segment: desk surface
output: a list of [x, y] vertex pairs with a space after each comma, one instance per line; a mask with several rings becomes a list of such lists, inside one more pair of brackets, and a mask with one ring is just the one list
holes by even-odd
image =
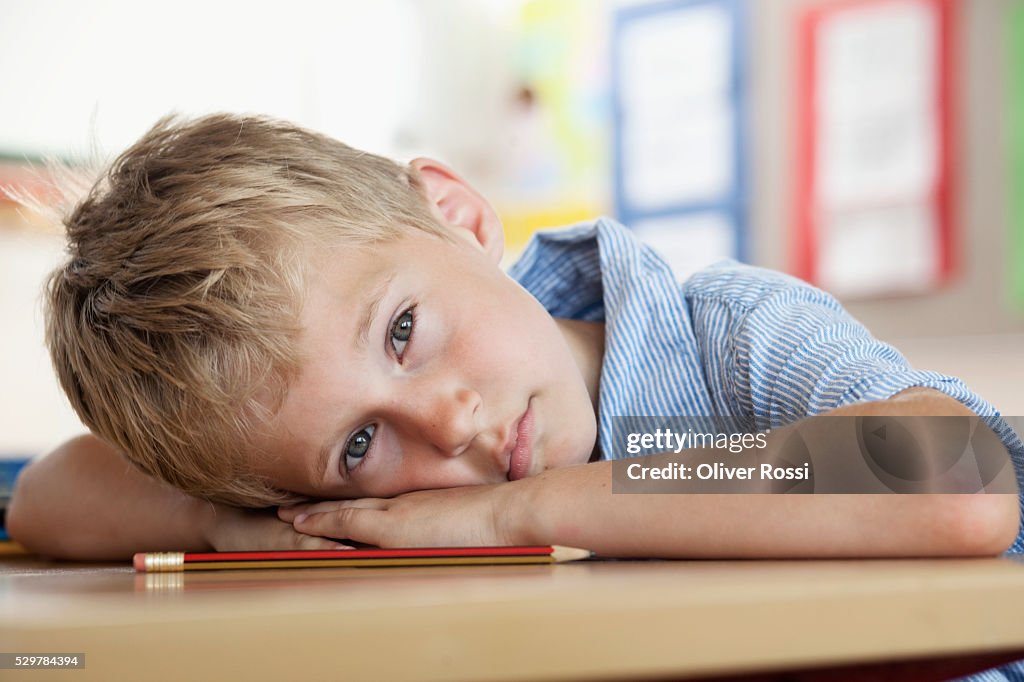
[[129, 566], [50, 563], [24, 556], [0, 558], [0, 649], [10, 652], [85, 652], [87, 670], [70, 673], [77, 679], [192, 679], [199, 670], [205, 677], [268, 678], [425, 680], [588, 679], [727, 673], [1024, 648], [1024, 564], [1005, 559], [812, 561], [609, 561], [551, 565], [242, 571], [136, 575]]

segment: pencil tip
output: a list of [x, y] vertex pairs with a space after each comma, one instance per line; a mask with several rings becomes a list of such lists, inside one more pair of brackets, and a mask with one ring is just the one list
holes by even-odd
[[573, 561], [591, 558], [594, 554], [589, 550], [578, 548], [554, 545], [552, 548], [552, 556], [555, 562], [562, 562]]

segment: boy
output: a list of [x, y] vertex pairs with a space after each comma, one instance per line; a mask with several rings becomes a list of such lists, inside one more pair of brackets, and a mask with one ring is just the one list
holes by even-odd
[[[21, 477], [8, 518], [11, 534], [29, 548], [61, 558], [119, 559], [139, 550], [344, 547], [338, 539], [383, 546], [553, 543], [585, 547], [607, 556], [722, 557], [989, 555], [1022, 549], [1017, 495], [611, 495], [611, 458], [625, 455], [609, 434], [616, 415], [738, 415], [774, 428], [823, 415], [994, 415], [996, 411], [954, 378], [911, 370], [895, 350], [875, 340], [827, 295], [784, 275], [735, 264], [709, 268], [679, 286], [661, 259], [607, 219], [538, 236], [508, 276], [500, 270], [502, 227], [489, 203], [446, 166], [425, 158], [401, 166], [288, 124], [263, 118], [214, 115], [191, 121], [163, 120], [116, 161], [107, 176], [67, 218], [70, 258], [49, 282], [47, 338], [58, 376], [77, 413], [96, 435], [73, 440], [28, 468]], [[1022, 480], [1024, 444], [1004, 423], [994, 425]]]

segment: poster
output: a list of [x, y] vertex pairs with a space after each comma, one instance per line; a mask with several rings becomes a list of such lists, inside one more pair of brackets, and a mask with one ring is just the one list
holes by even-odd
[[811, 8], [803, 18], [798, 64], [797, 209], [794, 244], [797, 274], [840, 296], [849, 298], [925, 292], [943, 283], [953, 271], [952, 172], [954, 149], [951, 99], [953, 54], [949, 0], [866, 0]]
[[1020, 76], [1024, 71], [1024, 2], [1016, 2], [1010, 9], [1008, 25], [1008, 64], [1006, 69], [1007, 99], [1009, 109], [1007, 118], [1009, 150], [1008, 186], [1009, 214], [1009, 283], [1011, 297], [1018, 310], [1024, 312], [1024, 82]]
[[742, 3], [732, 0], [673, 0], [625, 7], [616, 13], [612, 39], [612, 84], [614, 115], [614, 167], [617, 217], [665, 256], [680, 278], [724, 257], [744, 257], [744, 220], [746, 207], [745, 98]]

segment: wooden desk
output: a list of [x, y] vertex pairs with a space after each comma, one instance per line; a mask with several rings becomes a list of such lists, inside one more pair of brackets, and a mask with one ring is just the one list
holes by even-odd
[[86, 669], [73, 671], [0, 672], [0, 678], [77, 680], [306, 679], [384, 680], [639, 679], [648, 675], [673, 678], [867, 663], [875, 661], [1024, 650], [1024, 564], [1004, 559], [956, 560], [681, 562], [648, 561], [586, 562], [562, 565], [290, 570], [137, 575], [127, 566], [50, 563], [26, 556], [0, 558], [0, 652], [85, 652]]

